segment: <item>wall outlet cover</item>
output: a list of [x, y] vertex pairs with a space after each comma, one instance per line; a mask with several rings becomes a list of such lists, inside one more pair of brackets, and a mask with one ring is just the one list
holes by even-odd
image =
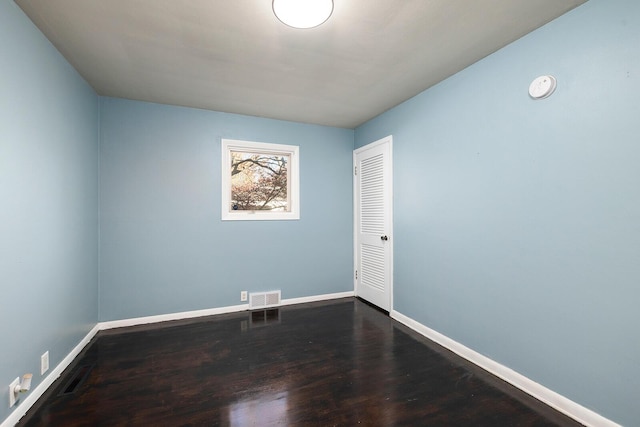
[[15, 389], [19, 384], [20, 386], [20, 378], [19, 377], [14, 380], [14, 382], [13, 380], [9, 386], [9, 406], [10, 408], [14, 406], [16, 402], [16, 398]]
[[241, 301], [247, 301], [248, 297], [248, 292], [246, 291], [241, 291]]

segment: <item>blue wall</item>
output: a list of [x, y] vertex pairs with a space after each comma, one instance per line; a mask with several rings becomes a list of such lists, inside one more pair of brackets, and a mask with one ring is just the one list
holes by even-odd
[[[640, 417], [637, 399], [640, 382], [640, 145], [640, 3], [635, 0], [590, 0], [589, 2], [412, 99], [356, 129], [356, 148], [392, 133], [394, 137], [395, 309], [601, 414], [625, 425], [636, 425]], [[540, 74], [554, 74], [558, 80], [558, 91], [547, 100], [535, 101], [527, 97], [528, 84]]]
[[[294, 298], [353, 290], [351, 153], [353, 149], [353, 131], [193, 109], [106, 98], [102, 102], [101, 173], [101, 261], [100, 320], [110, 320], [227, 306], [240, 304], [240, 290], [257, 291], [282, 289], [282, 298]], [[297, 221], [221, 221], [221, 138], [295, 145], [300, 146], [301, 219]]]
[[40, 383], [40, 355], [49, 349], [51, 370], [68, 354], [97, 322], [98, 213], [99, 98], [11, 0], [0, 0], [0, 193], [0, 335], [2, 339], [0, 355], [0, 422], [12, 411], [8, 407], [8, 384], [19, 375], [29, 372], [34, 374], [32, 387]]

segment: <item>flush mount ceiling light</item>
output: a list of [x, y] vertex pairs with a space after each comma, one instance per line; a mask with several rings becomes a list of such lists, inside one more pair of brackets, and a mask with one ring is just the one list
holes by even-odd
[[317, 27], [326, 21], [331, 15], [333, 11], [333, 0], [273, 0], [272, 5], [274, 13], [279, 20], [285, 24], [292, 27], [302, 29]]

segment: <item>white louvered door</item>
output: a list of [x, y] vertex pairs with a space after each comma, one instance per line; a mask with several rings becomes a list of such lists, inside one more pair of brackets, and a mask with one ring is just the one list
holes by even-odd
[[355, 276], [355, 289], [356, 295], [387, 311], [391, 311], [392, 305], [392, 157], [392, 136], [380, 140], [354, 151], [354, 172], [355, 248], [356, 271]]

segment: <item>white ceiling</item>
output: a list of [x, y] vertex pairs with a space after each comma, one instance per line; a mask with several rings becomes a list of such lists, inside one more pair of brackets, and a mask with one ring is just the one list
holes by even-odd
[[298, 30], [285, 26], [273, 15], [270, 0], [15, 0], [47, 37], [100, 95], [340, 127], [353, 128], [428, 88], [582, 3], [587, 0], [335, 0], [334, 13], [326, 23], [314, 29]]

